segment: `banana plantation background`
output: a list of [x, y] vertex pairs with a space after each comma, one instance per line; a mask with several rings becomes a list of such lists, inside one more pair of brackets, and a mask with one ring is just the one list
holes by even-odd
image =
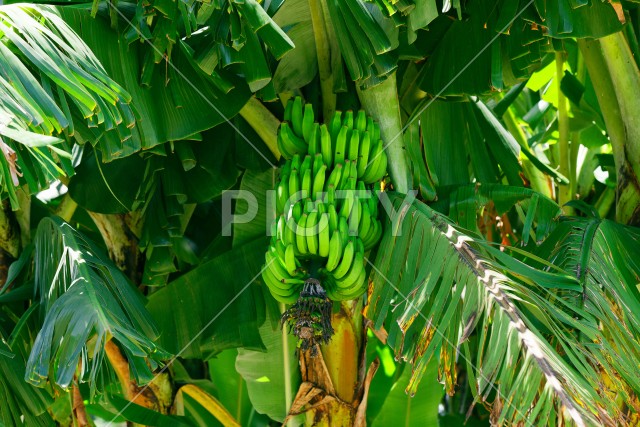
[[[0, 8], [0, 425], [116, 425], [191, 426], [342, 425], [346, 426], [633, 425], [640, 423], [640, 159], [640, 16], [636, 0], [236, 0], [58, 1], [15, 4], [5, 0]], [[279, 133], [289, 121], [285, 107], [295, 96], [303, 99], [318, 123], [329, 123], [335, 112], [364, 110], [377, 123], [386, 154], [388, 176], [374, 185], [384, 202], [376, 208], [382, 238], [365, 253], [366, 280], [362, 296], [330, 305], [334, 333], [328, 343], [305, 350], [279, 319], [288, 306], [274, 299], [262, 276], [273, 217], [269, 191], [277, 188], [285, 155]], [[230, 214], [252, 214], [249, 221], [230, 221]], [[243, 198], [228, 190], [246, 190], [256, 198]]]

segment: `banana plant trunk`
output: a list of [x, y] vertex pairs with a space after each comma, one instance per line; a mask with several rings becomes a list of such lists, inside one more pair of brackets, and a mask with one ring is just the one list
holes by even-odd
[[339, 309], [332, 314], [332, 323], [334, 334], [330, 341], [319, 349], [310, 349], [300, 353], [300, 363], [302, 382], [291, 408], [291, 414], [305, 413], [305, 425], [322, 426], [365, 426], [366, 397], [370, 380], [377, 368], [377, 364], [373, 364], [367, 373], [365, 356], [366, 334], [362, 313], [362, 299], [340, 303]]

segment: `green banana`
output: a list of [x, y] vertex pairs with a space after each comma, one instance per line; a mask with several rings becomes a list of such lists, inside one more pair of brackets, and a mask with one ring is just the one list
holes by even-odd
[[284, 234], [286, 225], [285, 217], [282, 214], [278, 217], [276, 231], [276, 235], [277, 239], [281, 240], [284, 238]]
[[314, 177], [316, 176], [320, 168], [320, 167], [324, 165], [323, 159], [321, 154], [317, 154], [313, 156], [312, 155], [313, 161], [312, 173]]
[[264, 269], [262, 273], [262, 277], [270, 292], [274, 298], [280, 302], [287, 304], [292, 304], [296, 302], [299, 296], [299, 290], [295, 286], [284, 290], [276, 286], [279, 282], [268, 269]]
[[318, 255], [318, 235], [317, 231], [318, 229], [317, 225], [318, 225], [317, 211], [314, 211], [309, 214], [307, 218], [305, 232], [309, 254]]
[[288, 122], [281, 122], [279, 134], [281, 135], [283, 146], [286, 152], [291, 153], [289, 154], [307, 153], [308, 149], [307, 143], [299, 136], [295, 134]]
[[310, 142], [311, 134], [312, 130], [314, 126], [314, 114], [312, 105], [308, 102], [304, 107], [304, 111], [302, 121], [302, 135], [305, 141]]
[[381, 152], [383, 148], [383, 144], [382, 140], [378, 140], [372, 147], [370, 153], [367, 166], [365, 172], [361, 178], [367, 185], [376, 181], [373, 179], [375, 175], [376, 163], [382, 155]]
[[328, 213], [322, 213], [319, 220], [317, 229], [318, 231], [318, 255], [322, 257], [327, 257], [329, 254], [329, 245], [330, 241], [329, 226], [329, 217]]
[[307, 241], [305, 231], [306, 224], [308, 216], [305, 212], [300, 218], [297, 224], [296, 235], [296, 244], [298, 251], [301, 255], [306, 255], [309, 253], [307, 245]]
[[357, 163], [357, 175], [359, 179], [364, 175], [369, 157], [370, 150], [371, 146], [370, 141], [370, 135], [368, 131], [362, 135], [360, 147], [359, 155]]
[[265, 258], [267, 269], [271, 271], [272, 273], [282, 284], [281, 288], [285, 288], [287, 280], [295, 279], [287, 271], [279, 257], [276, 253], [269, 251], [265, 254]]
[[292, 118], [293, 101], [290, 99], [289, 99], [285, 106], [284, 117], [284, 121], [291, 122]]
[[287, 221], [285, 231], [285, 237], [283, 241], [294, 246], [294, 250], [297, 251], [296, 232], [297, 227], [296, 220], [291, 216]]
[[318, 200], [322, 198], [322, 194], [324, 190], [324, 186], [326, 177], [326, 169], [327, 169], [326, 165], [322, 164], [320, 168], [317, 172], [314, 177], [312, 189], [312, 196], [314, 200]]
[[293, 127], [293, 131], [294, 131], [296, 135], [301, 136], [303, 135], [302, 131], [303, 117], [303, 110], [302, 101], [301, 97], [295, 97], [291, 113], [291, 123]]
[[358, 159], [358, 155], [359, 149], [361, 142], [361, 132], [356, 129], [354, 129], [351, 134], [349, 144], [347, 156], [348, 156], [348, 159], [354, 162]]
[[342, 122], [342, 126], [344, 127], [346, 126], [349, 130], [353, 129], [353, 110], [349, 110], [345, 112]]
[[335, 141], [342, 126], [341, 114], [343, 114], [339, 111], [336, 111], [333, 116], [329, 124], [329, 128], [330, 134], [332, 140]]
[[320, 148], [323, 158], [324, 164], [331, 168], [333, 157], [332, 138], [325, 124], [320, 125]]
[[336, 277], [336, 284], [339, 289], [343, 289], [347, 290], [351, 288], [355, 285], [357, 280], [360, 276], [362, 271], [364, 268], [364, 254], [361, 252], [357, 252], [352, 262], [348, 272], [341, 278]]
[[347, 187], [349, 176], [350, 178], [351, 170], [351, 161], [349, 160], [345, 160], [339, 185], [337, 188], [339, 190], [343, 190]]
[[353, 262], [354, 257], [355, 253], [355, 244], [351, 238], [348, 243], [343, 252], [342, 258], [338, 266], [333, 271], [333, 277], [337, 280], [339, 280], [345, 276], [349, 271]]
[[356, 116], [355, 123], [355, 129], [357, 129], [361, 133], [365, 131], [367, 126], [367, 118], [366, 114], [364, 110], [359, 110]]
[[320, 145], [320, 131], [318, 123], [314, 123], [308, 139], [308, 151], [309, 155], [313, 156], [321, 152]]
[[358, 236], [362, 239], [367, 236], [370, 229], [372, 223], [372, 219], [370, 214], [369, 207], [367, 202], [361, 202], [361, 209], [362, 211], [358, 228]]
[[339, 262], [342, 257], [343, 251], [343, 246], [340, 233], [337, 229], [332, 234], [329, 244], [329, 248], [328, 257], [326, 264], [326, 269], [329, 271], [333, 271], [337, 267]]
[[310, 155], [305, 155], [302, 162], [299, 170], [299, 174], [301, 178], [302, 178], [307, 170], [311, 169], [312, 165], [313, 159]]
[[327, 208], [326, 208], [325, 204], [319, 201], [316, 201], [316, 209], [318, 213], [318, 215], [321, 215], [327, 212]]
[[326, 183], [327, 187], [332, 186], [337, 189], [339, 186], [341, 180], [343, 168], [343, 164], [336, 164], [331, 173]]
[[344, 217], [340, 216], [339, 218], [338, 229], [340, 231], [342, 243], [343, 243], [343, 251], [350, 239], [349, 238], [349, 231], [347, 219]]
[[302, 197], [308, 197], [312, 195], [312, 184], [311, 179], [312, 173], [311, 169], [307, 168], [304, 173], [302, 180], [301, 191], [302, 189]]
[[291, 165], [290, 170], [299, 170], [301, 162], [300, 155], [296, 153], [296, 154], [293, 155], [291, 159]]
[[361, 215], [361, 205], [357, 197], [356, 199], [354, 192], [353, 205], [349, 217], [349, 232], [350, 236], [358, 236], [358, 231], [359, 223]]
[[380, 222], [375, 218], [372, 222], [370, 230], [366, 237], [363, 241], [364, 249], [367, 250], [371, 249], [379, 240], [382, 235], [382, 226]]
[[336, 190], [334, 185], [328, 185], [326, 191], [326, 203], [332, 205], [335, 203], [336, 197]]
[[346, 191], [346, 194], [344, 199], [343, 200], [342, 206], [340, 210], [340, 216], [345, 217], [343, 218], [348, 219], [351, 214], [351, 211], [353, 207], [354, 203], [354, 197], [355, 195], [353, 191]]
[[386, 173], [387, 163], [387, 156], [385, 152], [381, 151], [377, 157], [372, 160], [371, 168], [371, 172], [365, 174], [362, 179], [366, 183], [371, 183], [379, 181], [383, 178]]
[[286, 246], [284, 259], [285, 261], [285, 266], [290, 275], [295, 275], [297, 271], [297, 268], [295, 256], [294, 244], [289, 244]]
[[285, 213], [285, 207], [289, 198], [288, 185], [288, 181], [285, 185], [285, 180], [281, 180], [278, 184], [276, 191], [276, 213]]
[[353, 285], [345, 289], [341, 289], [337, 284], [334, 293], [337, 297], [338, 301], [345, 300], [351, 300], [356, 298], [360, 296], [366, 292], [368, 285], [366, 273], [366, 269], [363, 267], [359, 275], [353, 283]]
[[285, 159], [290, 159], [294, 153], [291, 153], [288, 149], [284, 142], [283, 137], [281, 132], [277, 132], [277, 143], [278, 149], [282, 155]]
[[299, 221], [303, 213], [303, 202], [304, 201], [300, 200], [293, 205], [291, 215], [294, 219], [295, 221]]
[[336, 146], [334, 152], [334, 162], [337, 166], [337, 164], [343, 164], [345, 159], [346, 151], [347, 136], [349, 129], [344, 125], [340, 130], [336, 138]]
[[288, 188], [290, 198], [291, 197], [298, 195], [297, 194], [300, 190], [300, 179], [298, 171], [299, 170], [293, 169], [289, 177]]
[[333, 203], [330, 203], [328, 208], [329, 222], [329, 228], [332, 235], [334, 231], [338, 230], [338, 225], [339, 221], [337, 212]]

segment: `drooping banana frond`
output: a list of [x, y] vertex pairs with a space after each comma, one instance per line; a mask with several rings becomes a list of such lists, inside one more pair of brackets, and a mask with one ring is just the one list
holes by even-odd
[[413, 376], [406, 391], [414, 393], [429, 360], [434, 356], [440, 358], [440, 377], [449, 393], [453, 393], [456, 382], [456, 364], [466, 362], [471, 376], [470, 384], [477, 401], [493, 403], [494, 419], [498, 425], [511, 424], [555, 425], [557, 417], [572, 421], [575, 425], [610, 424], [619, 419], [618, 410], [612, 399], [599, 394], [598, 370], [591, 365], [584, 346], [574, 336], [573, 330], [578, 330], [590, 340], [597, 340], [600, 332], [589, 323], [583, 324], [575, 320], [580, 314], [571, 305], [555, 306], [544, 297], [553, 292], [580, 292], [579, 282], [567, 274], [536, 270], [477, 239], [467, 236], [454, 227], [447, 219], [420, 202], [409, 205], [393, 194], [391, 198], [396, 210], [388, 224], [372, 273], [373, 286], [367, 313], [377, 327], [387, 326], [388, 344], [396, 351], [396, 356], [413, 364]]
[[[280, 59], [283, 55], [294, 47], [293, 43], [280, 27], [276, 25], [262, 5], [257, 0], [216, 0], [212, 1], [192, 0], [176, 0], [172, 1], [156, 0], [146, 4], [138, 3], [132, 27], [127, 31], [127, 39], [131, 41], [146, 38], [154, 44], [145, 59], [142, 78], [143, 83], [149, 83], [155, 63], [171, 59], [174, 47], [181, 49], [192, 59], [220, 90], [227, 92], [234, 85], [220, 73], [224, 68], [237, 66], [254, 93], [271, 83], [271, 72], [268, 63], [270, 59], [262, 44], [264, 44], [276, 59]], [[272, 85], [268, 99], [275, 97]]]
[[504, 214], [514, 207], [519, 214], [523, 227], [521, 231], [523, 243], [527, 244], [529, 238], [533, 236], [536, 242], [542, 242], [555, 227], [557, 220], [562, 213], [561, 208], [552, 200], [529, 188], [488, 183], [490, 184], [473, 184], [451, 187], [440, 192], [438, 201], [432, 205], [440, 212], [447, 215], [463, 228], [474, 231], [477, 229], [477, 216], [486, 211], [500, 215]]
[[640, 407], [637, 397], [640, 392], [640, 378], [638, 367], [640, 356], [640, 292], [638, 288], [640, 281], [640, 230], [597, 218], [570, 218], [563, 221], [539, 249], [537, 255], [552, 262], [566, 271], [573, 273], [580, 283], [582, 290], [578, 295], [568, 295], [574, 299], [568, 302], [579, 305], [584, 312], [580, 321], [602, 330], [601, 339], [588, 347], [602, 369], [607, 391], [613, 395], [619, 393], [625, 399], [625, 403], [637, 413]]
[[[125, 130], [135, 125], [134, 113], [129, 104], [131, 97], [125, 90], [112, 80], [87, 46], [51, 8], [46, 6], [4, 5], [0, 7], [0, 146], [2, 153], [0, 160], [2, 171], [0, 176], [1, 198], [9, 195], [13, 207], [17, 210], [17, 200], [14, 187], [26, 182], [32, 192], [38, 191], [60, 175], [73, 173], [70, 158], [70, 147], [61, 138], [74, 135], [76, 125], [80, 124], [108, 129]], [[122, 135], [131, 134], [125, 131]]]
[[104, 357], [104, 346], [107, 340], [112, 339], [118, 343], [127, 357], [133, 374], [139, 384], [146, 382], [151, 378], [151, 373], [167, 355], [154, 344], [157, 334], [153, 321], [145, 308], [140, 296], [117, 267], [105, 257], [97, 247], [71, 226], [58, 218], [45, 218], [40, 222], [35, 238], [35, 252], [34, 256], [36, 292], [45, 315], [42, 328], [37, 336], [28, 361], [26, 380], [36, 385], [43, 385], [49, 380], [64, 388], [68, 387], [79, 368], [79, 378], [90, 381], [93, 390]]

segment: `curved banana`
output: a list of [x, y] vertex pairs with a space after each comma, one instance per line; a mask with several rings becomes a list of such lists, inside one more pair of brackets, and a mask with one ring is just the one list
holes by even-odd
[[327, 212], [322, 213], [318, 222], [317, 230], [318, 236], [318, 255], [322, 257], [328, 257], [330, 248], [330, 239], [329, 216]]
[[370, 135], [368, 131], [367, 131], [362, 134], [359, 155], [357, 161], [357, 177], [360, 178], [364, 175], [369, 157], [370, 147], [371, 149], [370, 139]]
[[311, 179], [312, 175], [312, 172], [310, 168], [307, 168], [304, 172], [304, 173], [301, 186], [302, 196], [306, 198], [312, 195], [312, 183]]
[[343, 164], [336, 164], [329, 176], [329, 177], [326, 183], [327, 187], [332, 185], [336, 189], [338, 188], [341, 180], [343, 168]]
[[292, 154], [303, 153], [307, 153], [308, 149], [308, 145], [300, 136], [296, 135], [290, 125], [286, 122], [281, 122], [279, 134], [281, 135], [282, 139], [283, 145], [287, 152]]
[[285, 266], [290, 275], [294, 276], [297, 272], [297, 268], [295, 256], [294, 244], [288, 244], [286, 247], [284, 257], [285, 262]]
[[326, 125], [322, 124], [320, 127], [320, 149], [323, 157], [323, 161], [328, 167], [332, 167], [333, 153], [332, 142], [332, 138]]
[[320, 144], [320, 131], [318, 123], [314, 123], [308, 139], [308, 151], [309, 155], [313, 156], [316, 154], [321, 153]]
[[353, 209], [354, 199], [355, 193], [352, 191], [346, 191], [346, 194], [344, 200], [343, 198], [342, 206], [340, 210], [340, 216], [345, 217], [343, 218], [348, 219], [351, 213], [352, 207]]
[[310, 142], [311, 133], [314, 126], [314, 114], [312, 105], [308, 102], [304, 107], [304, 111], [302, 119], [302, 135], [305, 141], [308, 143]]
[[309, 253], [307, 245], [307, 241], [305, 231], [306, 223], [308, 217], [306, 213], [300, 217], [300, 219], [297, 224], [296, 235], [296, 244], [298, 251], [301, 255], [306, 255]]
[[[286, 184], [284, 179], [278, 182], [276, 190], [276, 214], [285, 213], [285, 207], [289, 198], [288, 186], [288, 182]], [[288, 178], [287, 176], [287, 182]]]
[[343, 251], [350, 239], [349, 238], [349, 230], [347, 221], [345, 217], [340, 216], [339, 219], [338, 230], [340, 231], [342, 243], [343, 243]]
[[348, 180], [351, 174], [351, 161], [347, 159], [348, 160], [345, 160], [339, 185], [336, 189], [343, 190], [346, 188], [348, 184]]
[[290, 197], [296, 196], [301, 189], [300, 186], [300, 178], [299, 173], [297, 169], [292, 169], [292, 170], [289, 176], [288, 187], [288, 193]]
[[322, 194], [324, 190], [324, 186], [326, 178], [326, 169], [327, 169], [326, 165], [322, 164], [320, 168], [317, 172], [314, 177], [311, 196], [316, 200], [322, 200]]
[[343, 251], [343, 247], [341, 235], [339, 231], [335, 230], [332, 234], [329, 244], [329, 251], [326, 266], [327, 271], [334, 271], [342, 257]]
[[343, 128], [345, 125], [349, 130], [353, 129], [353, 125], [354, 121], [353, 112], [352, 110], [347, 110], [349, 111], [346, 111], [343, 117], [342, 124]]
[[334, 203], [330, 203], [328, 208], [328, 212], [329, 224], [330, 232], [332, 235], [334, 231], [338, 230], [338, 222], [339, 224], [338, 216]]
[[277, 132], [277, 143], [278, 149], [282, 155], [285, 159], [290, 159], [294, 155], [288, 149], [284, 142], [283, 137], [281, 132]]
[[324, 164], [322, 156], [320, 153], [319, 153], [312, 156], [313, 161], [312, 162], [312, 175], [315, 177], [320, 169]]
[[339, 289], [343, 289], [347, 290], [352, 288], [356, 283], [361, 274], [364, 269], [364, 254], [361, 252], [357, 252], [353, 260], [349, 269], [348, 273], [341, 278], [336, 277], [336, 284]]
[[318, 216], [317, 211], [312, 211], [314, 212], [309, 213], [307, 218], [305, 230], [308, 252], [314, 255], [318, 255]]
[[289, 217], [286, 224], [285, 233], [285, 237], [283, 241], [294, 246], [294, 250], [297, 251], [296, 230], [297, 228], [296, 221], [293, 217]]
[[353, 262], [355, 253], [355, 245], [352, 239], [350, 239], [343, 252], [342, 258], [339, 264], [332, 273], [335, 279], [338, 280], [342, 279], [349, 271]]
[[359, 224], [358, 225], [358, 236], [362, 239], [367, 236], [371, 226], [372, 220], [369, 209], [368, 203], [364, 202], [361, 202], [361, 211], [362, 211]]
[[332, 140], [335, 141], [342, 126], [341, 111], [336, 111], [333, 116], [329, 124], [329, 128], [330, 134]]
[[343, 164], [345, 159], [346, 151], [347, 139], [347, 135], [349, 130], [346, 126], [342, 126], [335, 140], [336, 144], [334, 152], [334, 164]]
[[366, 130], [367, 124], [367, 118], [366, 114], [364, 110], [359, 110], [356, 116], [355, 123], [355, 130], [356, 128], [359, 132], [363, 132]]
[[303, 159], [299, 170], [299, 174], [300, 178], [302, 178], [307, 170], [311, 169], [312, 165], [313, 158], [309, 155], [305, 155]]
[[361, 142], [361, 133], [355, 128], [351, 133], [350, 140], [349, 140], [347, 156], [352, 162], [356, 162], [358, 159], [359, 150]]
[[302, 101], [301, 97], [297, 96], [294, 100], [291, 112], [291, 122], [293, 127], [293, 131], [299, 136], [302, 136], [303, 114], [303, 110]]

